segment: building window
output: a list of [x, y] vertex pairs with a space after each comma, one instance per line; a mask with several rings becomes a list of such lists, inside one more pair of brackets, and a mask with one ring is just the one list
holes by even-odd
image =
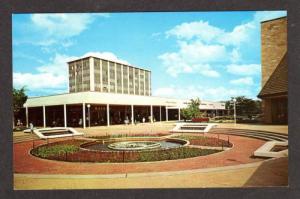
[[95, 91], [101, 91], [101, 87], [100, 72], [100, 60], [96, 58], [94, 58], [94, 75], [95, 87]]
[[108, 92], [108, 62], [104, 60], [102, 60], [102, 80], [103, 92]]
[[110, 79], [110, 83], [109, 81], [110, 87], [110, 92], [115, 92], [115, 83], [116, 85], [115, 80], [115, 64], [113, 62], [109, 62], [109, 69], [110, 77], [109, 75]]
[[124, 65], [123, 66], [123, 92], [124, 94], [128, 94], [128, 67]]
[[116, 77], [117, 81], [117, 93], [122, 93], [122, 73], [121, 66], [120, 64], [116, 64], [116, 68], [117, 78]]
[[133, 80], [134, 75], [134, 71], [132, 67], [129, 67], [129, 92], [130, 94], [134, 94], [134, 78]]
[[134, 81], [135, 85], [134, 90], [135, 88], [135, 94], [138, 95], [139, 95], [139, 69], [135, 68], [134, 71], [135, 76]]

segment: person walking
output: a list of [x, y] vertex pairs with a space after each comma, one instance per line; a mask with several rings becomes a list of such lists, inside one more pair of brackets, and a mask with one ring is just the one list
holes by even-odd
[[29, 125], [31, 134], [33, 134], [34, 127], [33, 123], [30, 123]]

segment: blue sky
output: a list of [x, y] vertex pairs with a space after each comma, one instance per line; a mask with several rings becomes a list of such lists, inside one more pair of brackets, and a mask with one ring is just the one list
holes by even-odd
[[260, 89], [261, 72], [260, 49], [260, 21], [271, 19], [287, 15], [285, 11], [242, 11], [240, 12], [191, 12], [145, 13], [119, 13], [45, 14], [13, 14], [13, 79], [15, 87], [27, 86], [28, 96], [41, 96], [68, 92], [68, 82], [67, 61], [86, 55], [99, 55], [128, 62], [133, 65], [152, 70], [152, 93], [156, 96], [172, 97], [185, 99], [199, 97], [204, 100], [227, 100], [231, 97], [243, 95], [255, 99]]

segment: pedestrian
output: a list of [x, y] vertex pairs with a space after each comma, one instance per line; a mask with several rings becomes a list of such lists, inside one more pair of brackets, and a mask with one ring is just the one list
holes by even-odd
[[80, 117], [78, 124], [80, 126], [82, 126], [82, 119]]
[[33, 123], [30, 123], [29, 125], [31, 134], [33, 134], [33, 132], [34, 128]]

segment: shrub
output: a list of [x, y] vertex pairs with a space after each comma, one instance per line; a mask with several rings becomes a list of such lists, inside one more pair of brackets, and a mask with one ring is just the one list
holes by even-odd
[[144, 162], [149, 161], [153, 161], [170, 160], [181, 159], [199, 156], [202, 156], [211, 154], [216, 153], [221, 151], [222, 150], [206, 149], [195, 148], [185, 147], [180, 147], [182, 148], [177, 148], [168, 150], [164, 150], [155, 152], [151, 151], [140, 152], [139, 155], [137, 162], [138, 161]]
[[73, 153], [79, 151], [79, 147], [74, 145], [56, 145], [52, 146], [43, 146], [39, 147], [32, 151], [33, 155], [35, 155], [39, 157], [46, 158], [52, 156], [57, 156], [62, 155], [68, 153]]

